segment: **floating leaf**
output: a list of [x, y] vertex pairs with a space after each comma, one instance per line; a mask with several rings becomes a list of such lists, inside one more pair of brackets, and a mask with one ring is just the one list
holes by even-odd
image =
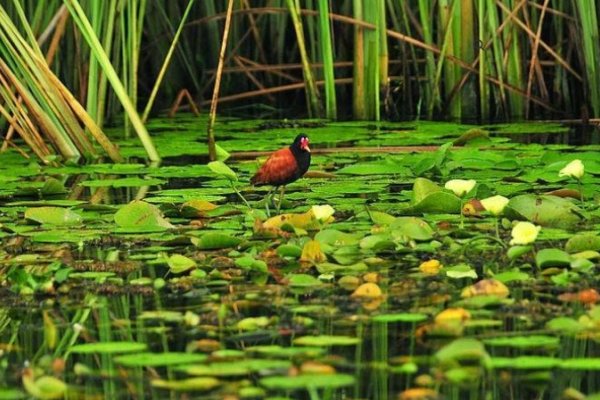
[[570, 264], [571, 258], [568, 253], [562, 250], [554, 248], [547, 248], [541, 250], [537, 252], [536, 257], [536, 265], [541, 268], [544, 268], [560, 266], [569, 266]]
[[565, 250], [569, 253], [575, 253], [589, 250], [596, 251], [600, 251], [600, 236], [590, 233], [586, 233], [582, 234], [577, 234], [568, 239], [565, 245]]
[[45, 207], [28, 208], [25, 212], [25, 218], [37, 222], [41, 224], [45, 224], [61, 226], [68, 226], [81, 224], [83, 218], [79, 214], [69, 209], [58, 207], [45, 206]]
[[420, 322], [428, 319], [428, 315], [417, 313], [397, 313], [395, 314], [381, 314], [376, 316], [372, 318], [372, 321], [377, 322], [384, 322], [388, 323], [399, 322], [407, 322], [411, 323]]
[[223, 233], [217, 232], [209, 232], [204, 234], [198, 238], [192, 238], [192, 243], [200, 249], [205, 250], [213, 250], [226, 248], [235, 247], [243, 241], [239, 238], [235, 237]]
[[450, 278], [458, 279], [465, 278], [471, 278], [476, 279], [477, 275], [476, 271], [468, 264], [458, 264], [458, 265], [447, 267], [443, 269], [443, 273]]
[[152, 386], [158, 388], [179, 391], [209, 391], [221, 385], [218, 379], [211, 377], [197, 377], [193, 378], [189, 378], [180, 380], [173, 380], [153, 379], [151, 382]]
[[238, 177], [236, 173], [224, 163], [221, 161], [214, 161], [207, 164], [208, 168], [216, 174], [225, 178], [231, 181], [238, 181]]
[[120, 227], [134, 231], [138, 230], [145, 231], [146, 229], [155, 230], [164, 230], [173, 228], [173, 225], [163, 218], [161, 211], [156, 206], [140, 200], [136, 200], [122, 207], [114, 216], [115, 223]]
[[474, 361], [478, 361], [483, 365], [489, 365], [489, 356], [485, 349], [484, 345], [478, 340], [470, 338], [460, 338], [446, 345], [435, 353], [435, 357], [439, 363], [443, 365], [446, 364], [450, 365], [462, 362], [472, 363]]
[[71, 346], [69, 351], [73, 353], [88, 354], [92, 354], [96, 353], [103, 354], [128, 353], [144, 351], [148, 346], [144, 343], [137, 342], [117, 341], [112, 342], [108, 341], [106, 342], [88, 343]]
[[325, 255], [322, 251], [319, 242], [315, 240], [310, 240], [306, 242], [302, 250], [301, 257], [300, 256], [301, 261], [309, 262], [314, 263], [321, 263], [326, 261], [327, 259]]
[[178, 254], [174, 254], [167, 258], [167, 263], [169, 266], [169, 270], [171, 273], [178, 274], [185, 272], [191, 269], [196, 267], [196, 262], [188, 257]]
[[286, 376], [278, 376], [268, 377], [260, 379], [259, 383], [268, 389], [275, 390], [275, 389], [282, 390], [313, 389], [331, 389], [349, 386], [352, 386], [355, 382], [353, 375], [341, 374], [327, 374], [322, 375], [306, 374], [308, 375]]
[[491, 360], [491, 364], [493, 368], [511, 369], [520, 370], [534, 370], [553, 369], [561, 364], [561, 360], [553, 357], [537, 356], [520, 356], [515, 358], [501, 357], [493, 357]]
[[286, 276], [288, 283], [288, 285], [292, 287], [314, 287], [324, 285], [320, 280], [316, 278], [311, 275], [305, 274], [291, 274]]
[[500, 297], [508, 297], [509, 293], [509, 289], [501, 282], [495, 279], [483, 279], [474, 284], [467, 287], [461, 292], [461, 297], [470, 297], [482, 295], [492, 295]]
[[485, 345], [497, 347], [509, 347], [523, 349], [527, 349], [539, 347], [550, 349], [554, 349], [558, 347], [560, 343], [560, 337], [541, 335], [532, 335], [530, 336], [509, 336], [492, 338], [482, 339]]
[[206, 365], [198, 365], [184, 366], [179, 369], [186, 373], [191, 375], [208, 376], [215, 376], [228, 377], [249, 375], [254, 372], [268, 371], [273, 370], [286, 370], [293, 364], [288, 360], [262, 359], [248, 359], [246, 360], [237, 360], [234, 362], [216, 362]]
[[561, 228], [567, 229], [583, 220], [582, 211], [569, 200], [555, 196], [526, 194], [512, 197], [504, 210], [505, 216], [510, 219], [524, 219], [541, 226]]
[[375, 283], [368, 282], [361, 285], [352, 293], [351, 297], [367, 300], [371, 300], [377, 298], [381, 298], [383, 294], [379, 286]]
[[356, 337], [342, 336], [322, 335], [317, 336], [307, 336], [299, 337], [293, 340], [293, 343], [297, 345], [308, 346], [320, 347], [337, 346], [350, 346], [358, 344], [361, 342], [361, 339]]
[[413, 217], [399, 217], [389, 226], [393, 237], [404, 236], [412, 240], [424, 241], [431, 240], [434, 232], [427, 222], [419, 218]]
[[196, 353], [168, 352], [157, 353], [143, 352], [145, 353], [130, 354], [118, 356], [114, 358], [115, 362], [123, 365], [127, 367], [155, 367], [179, 365], [198, 362], [196, 363], [204, 362], [208, 357], [208, 355]]

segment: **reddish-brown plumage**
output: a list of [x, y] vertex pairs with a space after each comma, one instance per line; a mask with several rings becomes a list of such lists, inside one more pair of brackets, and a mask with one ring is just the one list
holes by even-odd
[[295, 158], [289, 148], [286, 148], [275, 151], [266, 161], [252, 178], [251, 183], [256, 186], [263, 185], [270, 185], [277, 186], [285, 184], [291, 176], [293, 176], [298, 166]]
[[290, 147], [281, 149], [274, 152], [251, 179], [251, 183], [257, 186], [266, 185], [281, 186], [292, 182], [298, 179], [305, 174], [309, 167], [310, 163], [310, 149], [308, 145], [308, 138], [304, 135], [298, 135]]

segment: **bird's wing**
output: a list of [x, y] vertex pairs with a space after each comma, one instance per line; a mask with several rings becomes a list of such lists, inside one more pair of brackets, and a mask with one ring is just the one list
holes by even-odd
[[284, 183], [295, 174], [297, 167], [297, 163], [295, 158], [289, 148], [285, 148], [277, 151], [272, 154], [252, 178], [251, 182], [256, 185], [264, 184], [279, 185]]

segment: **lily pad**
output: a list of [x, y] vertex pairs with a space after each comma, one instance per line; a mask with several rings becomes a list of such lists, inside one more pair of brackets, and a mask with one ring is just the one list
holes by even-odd
[[580, 209], [569, 200], [564, 198], [554, 196], [527, 194], [513, 197], [509, 202], [504, 211], [505, 216], [510, 219], [523, 219], [542, 226], [569, 229], [584, 219]]
[[316, 336], [305, 336], [294, 339], [293, 343], [297, 345], [308, 346], [313, 346], [317, 347], [321, 346], [325, 347], [332, 346], [351, 346], [360, 343], [361, 339], [355, 337], [343, 336], [321, 335]]
[[130, 354], [119, 356], [114, 359], [116, 363], [121, 364], [127, 367], [156, 367], [177, 365], [203, 362], [209, 357], [205, 354], [193, 353], [171, 352], [157, 353], [143, 352], [145, 353]]
[[115, 223], [120, 227], [134, 232], [137, 231], [144, 232], [156, 230], [165, 230], [173, 228], [173, 225], [168, 222], [162, 215], [161, 211], [156, 206], [146, 202], [138, 200], [136, 200], [122, 207], [114, 216]]
[[129, 353], [138, 352], [146, 350], [147, 346], [145, 343], [120, 341], [110, 342], [106, 342], [88, 343], [71, 346], [69, 351], [73, 353], [86, 354], [108, 354]]
[[61, 226], [68, 226], [81, 224], [83, 218], [79, 214], [69, 209], [59, 207], [46, 206], [42, 207], [30, 208], [25, 211], [25, 218], [37, 222], [41, 224], [45, 224]]
[[560, 266], [569, 266], [571, 261], [569, 254], [562, 250], [554, 248], [547, 248], [539, 251], [536, 255], [536, 265], [541, 268], [555, 267]]
[[260, 379], [259, 383], [268, 389], [275, 390], [275, 389], [284, 390], [315, 389], [332, 389], [351, 386], [355, 383], [355, 379], [352, 375], [342, 374], [316, 375], [309, 374], [308, 375], [288, 376], [279, 377], [277, 376], [269, 377]]

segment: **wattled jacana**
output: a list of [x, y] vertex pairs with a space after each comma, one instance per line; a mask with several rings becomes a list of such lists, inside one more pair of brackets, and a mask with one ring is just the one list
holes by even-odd
[[306, 173], [310, 165], [311, 157], [308, 137], [304, 134], [299, 134], [290, 146], [276, 151], [271, 155], [251, 179], [250, 181], [254, 186], [272, 185], [273, 187], [267, 195], [267, 214], [268, 212], [268, 205], [271, 200], [272, 192], [281, 186], [281, 191], [279, 201], [277, 207], [277, 214], [279, 212], [284, 191], [286, 185], [297, 180]]

